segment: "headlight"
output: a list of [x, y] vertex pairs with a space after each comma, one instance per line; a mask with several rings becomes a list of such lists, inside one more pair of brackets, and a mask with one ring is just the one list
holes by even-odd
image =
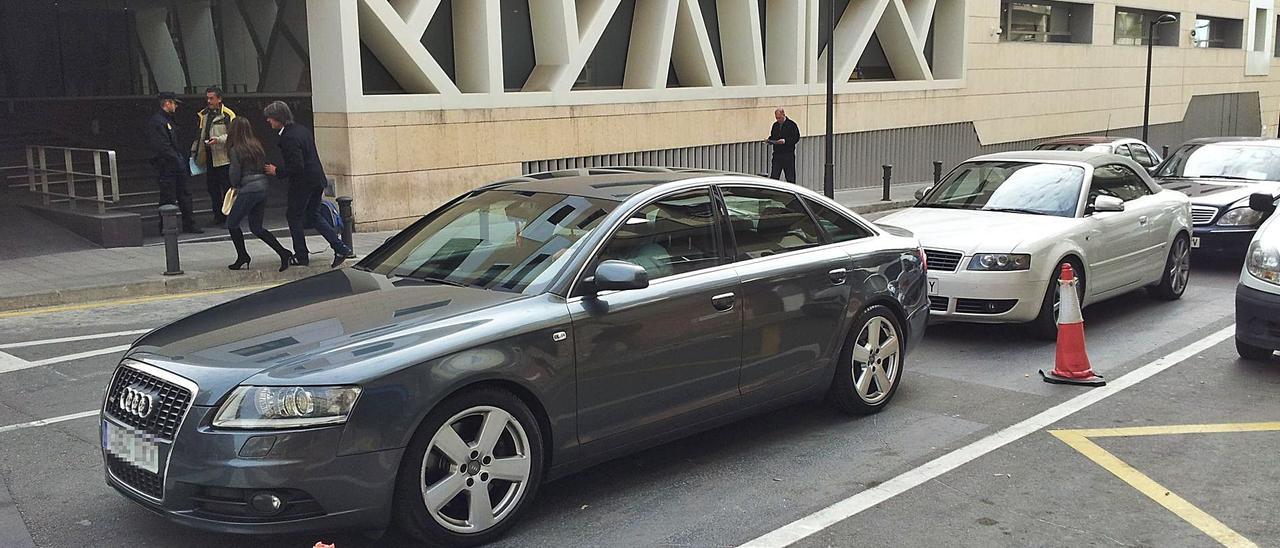
[[1266, 248], [1262, 246], [1260, 241], [1255, 241], [1250, 245], [1246, 262], [1246, 268], [1249, 273], [1260, 280], [1274, 284], [1280, 285], [1280, 250], [1273, 248]]
[[230, 428], [292, 428], [342, 423], [346, 421], [361, 391], [360, 387], [348, 386], [316, 387], [273, 387], [239, 386], [218, 412], [212, 426]]
[[968, 270], [983, 271], [1010, 271], [1029, 270], [1031, 262], [1031, 256], [1027, 254], [975, 254], [969, 263]]
[[1250, 208], [1246, 207], [1240, 207], [1229, 210], [1217, 223], [1220, 226], [1254, 226], [1263, 220], [1264, 213]]

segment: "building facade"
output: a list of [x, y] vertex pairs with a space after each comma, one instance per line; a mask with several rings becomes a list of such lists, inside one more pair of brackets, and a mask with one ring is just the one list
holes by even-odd
[[[489, 181], [541, 170], [625, 164], [666, 164], [767, 172], [767, 137], [774, 107], [784, 107], [806, 136], [798, 146], [800, 184], [821, 187], [827, 54], [835, 56], [837, 189], [878, 185], [882, 164], [893, 164], [897, 181], [927, 180], [935, 159], [949, 166], [977, 153], [1024, 147], [1054, 136], [1101, 133], [1136, 136], [1142, 123], [1147, 42], [1154, 39], [1150, 139], [1157, 148], [1204, 135], [1277, 135], [1280, 111], [1275, 0], [382, 0], [0, 0], [0, 25], [14, 26], [0, 44], [0, 103], [11, 117], [40, 110], [42, 97], [55, 97], [88, 106], [66, 119], [66, 128], [105, 111], [102, 101], [138, 100], [140, 114], [152, 107], [147, 98], [160, 89], [202, 95], [204, 85], [221, 84], [240, 113], [255, 116], [266, 101], [283, 96], [313, 124], [327, 169], [342, 193], [354, 196], [360, 230], [398, 229], [455, 195]], [[53, 10], [63, 19], [93, 8], [105, 15], [72, 18], [79, 26], [58, 38], [58, 71], [18, 62], [51, 47], [16, 37], [39, 28], [36, 9]], [[826, 9], [830, 4], [836, 16], [833, 48], [827, 48]], [[1165, 13], [1177, 22], [1151, 27]], [[127, 135], [106, 140], [130, 147]]]

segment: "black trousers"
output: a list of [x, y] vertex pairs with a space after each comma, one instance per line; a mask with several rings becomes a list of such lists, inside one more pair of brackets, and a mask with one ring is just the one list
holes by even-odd
[[796, 177], [795, 157], [794, 154], [786, 155], [782, 155], [775, 153], [772, 158], [770, 178], [781, 180], [779, 178], [785, 171], [786, 181], [794, 184], [797, 182]]
[[224, 198], [229, 188], [229, 165], [218, 167], [208, 167], [206, 173], [206, 187], [211, 201], [214, 221], [219, 224], [225, 223], [226, 216], [221, 211]]
[[159, 205], [176, 205], [180, 208], [182, 226], [189, 229], [195, 226], [191, 195], [187, 187], [188, 168], [184, 163], [180, 163], [176, 160], [165, 160], [157, 163], [158, 175]]
[[244, 241], [244, 236], [240, 226], [243, 221], [247, 220], [251, 232], [283, 258], [290, 254], [272, 233], [264, 229], [263, 224], [267, 199], [267, 192], [238, 193], [229, 215], [226, 216], [225, 225], [230, 235], [239, 259], [244, 259], [249, 257]]
[[309, 252], [306, 241], [306, 229], [313, 228], [329, 243], [335, 253], [349, 255], [350, 251], [337, 234], [333, 226], [321, 213], [321, 202], [324, 189], [324, 185], [309, 185], [295, 182], [291, 182], [288, 190], [286, 215], [293, 244], [293, 251], [298, 261], [304, 262], [308, 260]]

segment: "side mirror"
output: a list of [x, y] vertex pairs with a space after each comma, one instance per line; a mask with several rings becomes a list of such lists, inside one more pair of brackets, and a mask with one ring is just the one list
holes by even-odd
[[1277, 208], [1276, 201], [1277, 197], [1266, 193], [1255, 193], [1250, 196], [1249, 203], [1249, 207], [1253, 210], [1268, 214], [1274, 212]]
[[1110, 196], [1098, 196], [1094, 201], [1091, 208], [1091, 212], [1121, 212], [1125, 210], [1124, 202], [1118, 198]]
[[918, 189], [914, 194], [915, 199], [918, 201], [922, 200], [934, 187], [933, 186], [930, 186]]
[[596, 269], [593, 277], [588, 280], [593, 292], [612, 290], [629, 290], [646, 288], [650, 285], [647, 272], [643, 267], [630, 262], [615, 260], [609, 260], [601, 263]]

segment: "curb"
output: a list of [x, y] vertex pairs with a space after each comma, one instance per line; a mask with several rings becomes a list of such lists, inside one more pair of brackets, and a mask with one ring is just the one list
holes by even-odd
[[202, 291], [266, 285], [293, 281], [332, 270], [326, 266], [291, 267], [283, 273], [274, 270], [214, 271], [188, 271], [185, 275], [173, 277], [156, 277], [140, 281], [102, 286], [68, 289], [36, 294], [0, 298], [0, 313], [27, 309], [80, 304], [99, 301], [180, 294]]
[[886, 202], [877, 202], [869, 204], [862, 204], [853, 206], [849, 206], [849, 209], [858, 214], [866, 214], [900, 209], [910, 207], [916, 204], [918, 200], [912, 199], [894, 200]]

